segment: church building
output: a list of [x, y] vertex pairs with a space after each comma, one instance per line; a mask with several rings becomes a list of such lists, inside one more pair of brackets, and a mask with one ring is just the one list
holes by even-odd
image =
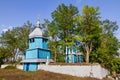
[[66, 45], [65, 54], [66, 52], [65, 61], [68, 63], [79, 63], [83, 62], [83, 54], [79, 51], [77, 49], [75, 45], [73, 45], [72, 48], [70, 48], [67, 46]]
[[33, 30], [34, 31], [30, 33], [29, 36], [29, 40], [28, 41], [29, 45], [29, 49], [27, 49], [25, 54], [24, 59], [22, 62], [24, 65], [23, 67], [24, 71], [36, 71], [37, 70], [39, 65], [42, 64], [48, 64], [49, 62], [53, 62], [53, 60], [51, 58], [51, 54], [49, 49], [48, 48], [48, 44], [47, 43], [48, 39], [42, 36], [42, 31], [40, 27], [40, 19], [38, 19], [36, 26], [37, 27]]

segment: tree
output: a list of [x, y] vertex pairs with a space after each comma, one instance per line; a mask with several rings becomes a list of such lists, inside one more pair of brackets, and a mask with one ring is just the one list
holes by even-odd
[[58, 31], [57, 33], [58, 30], [54, 22], [52, 22], [47, 25], [48, 27], [48, 32], [47, 32], [50, 38], [49, 42], [47, 43], [49, 43], [49, 47], [52, 53], [55, 53], [53, 54], [54, 58], [54, 62], [56, 63], [57, 54], [58, 52], [57, 53], [58, 48], [57, 50], [58, 46], [57, 35]]
[[18, 54], [17, 54], [20, 50], [23, 54], [24, 53], [28, 46], [27, 42], [30, 29], [32, 25], [29, 21], [26, 23], [21, 27], [16, 27], [11, 30], [9, 30], [2, 34], [2, 39], [1, 43], [3, 43], [3, 47], [6, 49], [9, 49], [9, 53], [10, 53], [12, 58], [11, 59], [12, 61], [16, 61], [16, 58]]
[[[23, 52], [21, 53], [25, 53], [26, 49], [28, 48], [28, 44], [29, 34], [31, 32], [32, 26], [32, 22], [31, 24], [28, 20], [26, 23], [23, 23], [25, 24], [20, 27], [19, 26], [17, 30], [18, 36], [18, 44], [19, 42], [18, 46], [19, 50]], [[21, 38], [22, 38], [22, 39], [21, 40]]]
[[100, 36], [101, 29], [100, 26], [100, 18], [99, 13], [100, 15], [99, 10], [98, 6], [97, 8], [91, 7], [90, 7], [86, 5], [82, 10], [82, 15], [79, 15], [74, 18], [76, 20], [77, 24], [77, 36], [74, 37], [81, 42], [82, 42], [83, 45], [82, 46], [84, 47], [86, 54], [86, 63], [89, 63], [89, 56], [93, 49], [94, 47], [95, 49], [94, 43], [96, 43], [96, 39]]
[[110, 69], [112, 68], [108, 67], [111, 65], [111, 61], [117, 58], [115, 57], [118, 56], [118, 51], [117, 53], [119, 46], [119, 42], [117, 38], [116, 38], [114, 34], [115, 32], [118, 28], [117, 24], [115, 23], [117, 22], [113, 22], [109, 20], [103, 20], [105, 21], [101, 21], [101, 25], [102, 31], [101, 35], [99, 39], [100, 43], [98, 49], [91, 54], [91, 58], [92, 62], [97, 62], [101, 64]]
[[[45, 22], [46, 23], [42, 24], [43, 36], [46, 37], [50, 38], [48, 41], [48, 45], [50, 50], [52, 54], [51, 54], [53, 59], [54, 59], [55, 64], [57, 62], [58, 62], [62, 61], [63, 62], [63, 61], [62, 58], [63, 60], [63, 55], [61, 53], [62, 49], [61, 51], [60, 45], [58, 39], [58, 29], [53, 21], [51, 23], [49, 20], [45, 20]], [[58, 57], [58, 55], [59, 55], [59, 56]]]
[[58, 34], [57, 30], [58, 32], [56, 25], [55, 27], [54, 22], [50, 22], [50, 21], [45, 19], [45, 23], [43, 24], [42, 25], [43, 36], [46, 37], [50, 38], [48, 41], [48, 46], [52, 54], [51, 53], [52, 57], [53, 59], [54, 57], [54, 61], [56, 64], [57, 50], [57, 46], [58, 48], [57, 43], [57, 32]]
[[78, 9], [74, 6], [70, 4], [70, 6], [66, 6], [63, 4], [62, 4], [57, 7], [57, 11], [56, 9], [52, 14], [53, 21], [55, 24], [55, 26], [57, 26], [59, 31], [57, 32], [59, 32], [59, 36], [58, 36], [60, 39], [65, 41], [66, 42], [69, 40], [65, 39], [73, 36], [72, 35], [74, 31], [75, 26], [74, 22], [73, 17], [78, 14]]
[[2, 63], [3, 64], [5, 61], [5, 59], [11, 56], [10, 54], [10, 50], [3, 47], [0, 47], [0, 67]]
[[[51, 25], [52, 23], [55, 28], [54, 29], [57, 33], [57, 38], [59, 39], [59, 43], [58, 41], [59, 45], [61, 45], [65, 50], [65, 46], [69, 46], [70, 49], [71, 47], [74, 43], [73, 37], [74, 35], [74, 31], [76, 27], [74, 23], [74, 15], [75, 17], [78, 13], [78, 11], [77, 7], [76, 7], [71, 4], [68, 6], [67, 6], [63, 4], [61, 4], [61, 6], [60, 4], [54, 12], [52, 12], [52, 16], [53, 20], [52, 19]], [[53, 33], [52, 31], [51, 33]], [[56, 29], [58, 30], [55, 30]]]
[[4, 38], [3, 42], [4, 40], [4, 45], [7, 50], [8, 48], [10, 52], [12, 56], [11, 55], [12, 59], [11, 60], [15, 61], [15, 57], [17, 49], [18, 42], [17, 41], [17, 36], [16, 32], [17, 32], [14, 28], [13, 30], [9, 30], [3, 34], [4, 36], [3, 40]]

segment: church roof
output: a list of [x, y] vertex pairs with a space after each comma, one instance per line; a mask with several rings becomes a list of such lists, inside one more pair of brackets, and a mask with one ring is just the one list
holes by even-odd
[[42, 30], [40, 28], [40, 20], [38, 19], [36, 26], [37, 27], [33, 30], [34, 31], [29, 34], [29, 38], [38, 37], [42, 37]]

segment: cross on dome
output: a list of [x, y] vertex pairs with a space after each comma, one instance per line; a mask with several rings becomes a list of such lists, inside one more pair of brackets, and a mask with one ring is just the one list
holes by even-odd
[[42, 30], [40, 28], [40, 19], [39, 16], [36, 24], [36, 28], [33, 30], [34, 31], [29, 34], [29, 38], [40, 37], [42, 37]]
[[37, 25], [35, 26], [40, 28], [40, 18], [39, 16], [36, 24]]

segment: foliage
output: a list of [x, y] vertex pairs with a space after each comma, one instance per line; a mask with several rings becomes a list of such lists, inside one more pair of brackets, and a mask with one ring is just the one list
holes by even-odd
[[10, 55], [12, 56], [8, 56], [12, 58], [8, 60], [13, 60], [13, 62], [16, 61], [16, 58], [19, 52], [22, 51], [20, 52], [24, 53], [28, 46], [27, 39], [28, 41], [28, 37], [30, 30], [30, 29], [32, 25], [29, 21], [26, 23], [21, 27], [16, 27], [11, 30], [5, 31], [7, 32], [2, 33], [2, 41], [1, 42], [2, 46], [0, 46], [8, 50], [9, 51], [9, 55]]
[[109, 62], [109, 66], [108, 66], [112, 73], [113, 70], [114, 71], [117, 73], [120, 73], [120, 58], [116, 58], [114, 59]]
[[76, 7], [71, 4], [68, 6], [64, 6], [66, 5], [62, 4], [58, 6], [56, 10], [52, 13], [53, 23], [54, 21], [54, 26], [56, 26], [58, 30], [57, 33], [58, 31], [57, 35], [58, 33], [58, 38], [63, 41], [65, 45], [68, 44], [68, 46], [71, 41], [72, 43], [72, 38], [74, 34], [75, 24], [74, 23], [74, 19], [73, 19], [75, 15], [79, 14], [78, 13], [78, 11], [77, 7]]
[[[64, 48], [61, 48], [61, 51], [58, 49], [61, 47], [65, 47], [66, 45], [71, 46], [74, 44], [73, 39], [72, 40], [74, 33], [75, 26], [74, 22], [73, 17], [78, 14], [78, 10], [77, 7], [76, 7], [71, 4], [68, 6], [67, 6], [63, 4], [62, 4], [58, 6], [56, 10], [52, 12], [52, 19], [53, 19], [52, 21], [48, 23], [48, 29], [47, 27], [48, 32], [47, 32], [50, 38], [49, 45], [50, 45], [49, 48], [51, 49], [52, 53], [54, 56], [54, 57], [55, 62], [60, 60], [56, 60], [56, 58], [60, 59], [60, 58], [58, 55], [62, 54], [61, 55], [65, 54], [64, 53]], [[61, 59], [63, 59], [62, 62], [64, 59], [64, 58], [63, 56]], [[63, 53], [61, 53], [62, 50]]]
[[76, 32], [77, 30], [77, 36], [76, 34], [75, 38], [84, 44], [82, 46], [84, 47], [86, 55], [86, 63], [89, 63], [89, 55], [92, 51], [94, 47], [95, 49], [94, 43], [96, 43], [96, 40], [100, 35], [101, 30], [100, 25], [100, 21], [99, 10], [98, 12], [99, 8], [97, 7], [98, 8], [90, 7], [86, 5], [82, 10], [82, 15], [77, 16], [73, 19], [75, 19], [77, 23], [77, 28]]
[[58, 53], [57, 58], [58, 59], [55, 61], [59, 62], [63, 62], [64, 64], [65, 60], [65, 54], [61, 53]]
[[58, 31], [57, 33], [58, 30], [56, 26], [55, 27], [54, 22], [52, 22], [48, 25], [49, 27], [48, 26], [49, 32], [48, 33], [51, 38], [51, 40], [49, 40], [49, 44], [51, 44], [50, 48], [54, 56], [54, 60], [56, 63], [56, 60], [58, 52], [58, 46], [57, 35]]
[[[18, 35], [19, 33], [18, 38], [18, 44], [19, 42], [18, 47], [20, 50], [20, 52], [21, 50], [23, 54], [28, 47], [28, 43], [27, 43], [29, 38], [29, 34], [32, 28], [32, 23], [31, 23], [28, 21], [25, 23], [24, 24], [22, 27], [18, 28]], [[21, 38], [22, 38], [22, 39], [21, 40]]]
[[3, 64], [5, 61], [5, 59], [9, 57], [10, 55], [11, 57], [10, 52], [10, 50], [3, 47], [0, 47], [0, 67], [2, 63]]
[[49, 49], [50, 49], [52, 54], [51, 53], [53, 60], [54, 58], [54, 62], [56, 62], [56, 59], [58, 51], [57, 48], [58, 50], [57, 46], [58, 48], [57, 35], [57, 28], [58, 27], [54, 26], [54, 23], [47, 20], [46, 19], [44, 24], [42, 24], [42, 30], [44, 31], [43, 34], [44, 37], [48, 37], [51, 39], [48, 41]]
[[16, 50], [17, 52], [17, 47], [18, 43], [17, 40], [17, 36], [14, 35], [16, 35], [16, 31], [14, 30], [10, 31], [12, 30], [8, 30], [7, 32], [3, 33], [3, 36], [4, 46], [2, 46], [8, 49], [9, 49], [10, 52], [9, 52], [12, 56], [10, 57], [14, 57], [14, 58], [15, 59], [15, 57], [13, 56], [15, 56]]
[[[108, 68], [112, 71], [113, 71], [112, 67], [116, 68], [114, 69], [116, 70], [120, 68], [114, 66], [119, 66], [119, 64], [115, 64], [117, 63], [114, 61], [116, 61], [116, 56], [118, 56], [118, 52], [117, 52], [119, 48], [119, 43], [118, 39], [114, 36], [115, 31], [119, 28], [118, 27], [116, 23], [117, 22], [113, 22], [108, 20], [105, 20], [101, 22], [102, 24], [101, 23], [102, 31], [100, 38], [99, 36], [99, 41], [100, 43], [97, 50], [93, 52], [92, 53], [90, 56], [92, 62], [97, 62], [103, 65]], [[115, 62], [114, 64], [112, 63], [114, 62]], [[118, 58], [117, 60], [119, 61]], [[112, 64], [113, 64], [112, 66], [111, 64]], [[110, 64], [111, 66], [110, 68]]]
[[[76, 22], [77, 26], [76, 34], [78, 34], [73, 38], [77, 39], [77, 40], [82, 42], [82, 45], [79, 47], [81, 47], [81, 51], [84, 53], [86, 53], [86, 61], [88, 64], [89, 60], [89, 55], [90, 57], [90, 62], [97, 62], [103, 65], [111, 70], [113, 69], [108, 66], [111, 64], [111, 60], [116, 59], [116, 56], [118, 56], [118, 51], [117, 53], [119, 46], [119, 42], [117, 38], [116, 38], [114, 34], [115, 32], [118, 28], [117, 24], [115, 23], [117, 22], [113, 22], [109, 20], [100, 21], [100, 17], [99, 12], [98, 13], [99, 8], [89, 7], [90, 6], [86, 6], [83, 8], [83, 12], [82, 15], [79, 15], [74, 18]], [[118, 64], [113, 64], [118, 66], [120, 65]], [[115, 67], [115, 69], [120, 69], [117, 67]]]

